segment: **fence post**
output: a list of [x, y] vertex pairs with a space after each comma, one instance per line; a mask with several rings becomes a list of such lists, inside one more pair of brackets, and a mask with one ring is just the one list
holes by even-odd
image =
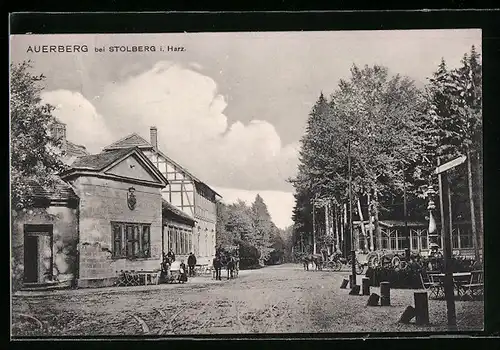
[[427, 292], [414, 292], [415, 312], [416, 320], [416, 324], [421, 325], [429, 324], [429, 316], [428, 301], [428, 297]]
[[370, 279], [367, 277], [363, 277], [362, 280], [362, 294], [365, 295], [370, 295]]
[[390, 306], [390, 283], [388, 282], [380, 282], [380, 286], [381, 302], [381, 306]]
[[350, 288], [353, 288], [354, 285], [356, 285], [355, 280], [356, 280], [356, 276], [351, 274], [350, 276], [349, 274], [349, 284]]
[[367, 306], [378, 306], [379, 300], [380, 298], [378, 294], [374, 293], [372, 293], [368, 299], [367, 304]]

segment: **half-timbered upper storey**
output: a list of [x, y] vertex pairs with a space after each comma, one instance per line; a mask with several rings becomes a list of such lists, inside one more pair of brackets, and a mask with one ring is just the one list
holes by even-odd
[[203, 221], [215, 223], [216, 219], [216, 208], [215, 204], [217, 199], [220, 195], [179, 164], [170, 158], [158, 149], [157, 135], [157, 131], [156, 127], [150, 127], [150, 143], [135, 132], [104, 148], [104, 151], [109, 151], [132, 147], [137, 147], [143, 152], [168, 180], [169, 184], [162, 192], [163, 198], [173, 205], [179, 208], [184, 212], [194, 218]]

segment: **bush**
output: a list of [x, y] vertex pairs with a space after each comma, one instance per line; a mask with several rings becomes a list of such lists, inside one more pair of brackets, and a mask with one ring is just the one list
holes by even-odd
[[250, 244], [246, 242], [242, 241], [239, 245], [240, 262], [239, 263], [240, 269], [247, 269], [255, 265], [260, 265], [259, 262], [260, 254], [257, 248]]

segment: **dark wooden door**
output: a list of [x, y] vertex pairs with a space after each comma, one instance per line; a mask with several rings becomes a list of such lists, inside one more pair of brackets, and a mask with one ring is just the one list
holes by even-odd
[[38, 282], [38, 273], [39, 269], [38, 264], [39, 260], [38, 253], [38, 236], [34, 235], [28, 235], [25, 237], [24, 252], [24, 278], [25, 282], [30, 283], [34, 283]]

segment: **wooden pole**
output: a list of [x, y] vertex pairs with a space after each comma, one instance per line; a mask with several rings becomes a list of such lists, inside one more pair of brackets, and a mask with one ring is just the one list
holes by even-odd
[[479, 239], [480, 245], [480, 249], [482, 252], [481, 256], [481, 260], [485, 259], [484, 258], [484, 245], [483, 241], [484, 233], [484, 219], [483, 215], [484, 211], [483, 204], [483, 182], [482, 161], [481, 154], [479, 151], [476, 156], [476, 161], [477, 163], [476, 170], [477, 168], [476, 177], [478, 183], [479, 205], [479, 210], [480, 232]]
[[479, 252], [480, 244], [476, 224], [475, 207], [474, 203], [473, 184], [472, 174], [471, 157], [471, 153], [467, 150], [467, 161], [468, 183], [470, 210], [471, 222], [472, 234], [474, 238], [474, 244], [475, 260], [478, 261], [480, 260]]
[[445, 270], [444, 285], [444, 289], [447, 306], [447, 315], [448, 325], [451, 327], [456, 327], [456, 314], [454, 296], [454, 290], [451, 260], [452, 251], [451, 240], [452, 221], [451, 202], [451, 195], [449, 189], [449, 181], [446, 173], [439, 173], [439, 180], [440, 188], [439, 187], [440, 196], [441, 218], [442, 222], [442, 232], [444, 263]]
[[352, 196], [352, 181], [351, 158], [351, 153], [350, 139], [348, 139], [348, 182], [349, 212], [349, 239], [351, 254], [351, 269], [353, 277], [351, 288], [356, 287], [356, 255], [354, 243], [353, 220]]

